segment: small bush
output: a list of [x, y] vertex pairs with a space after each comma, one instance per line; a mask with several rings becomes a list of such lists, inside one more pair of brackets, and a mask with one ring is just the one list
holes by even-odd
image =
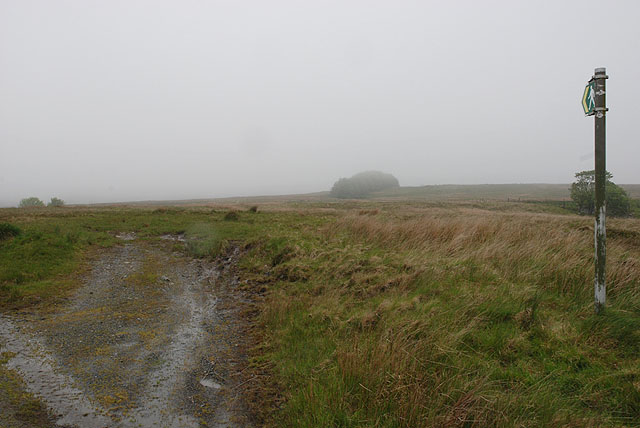
[[0, 241], [12, 237], [17, 236], [21, 234], [21, 230], [17, 227], [11, 224], [7, 223], [0, 223]]
[[224, 216], [224, 220], [229, 221], [235, 221], [239, 220], [239, 214], [235, 211], [230, 211]]
[[256, 213], [258, 210], [258, 206], [251, 206], [248, 210], [249, 212]]

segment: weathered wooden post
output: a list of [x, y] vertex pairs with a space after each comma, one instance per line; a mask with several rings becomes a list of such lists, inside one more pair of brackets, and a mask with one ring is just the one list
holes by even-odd
[[605, 68], [597, 68], [594, 73], [595, 87], [595, 202], [595, 304], [596, 312], [600, 313], [604, 308], [606, 297], [606, 203], [606, 110], [606, 81], [607, 77]]
[[596, 313], [601, 313], [604, 309], [606, 298], [606, 111], [606, 79], [608, 79], [605, 68], [596, 68], [593, 77], [586, 87], [583, 95], [582, 104], [586, 115], [595, 115], [595, 223], [594, 230], [595, 260], [595, 269], [594, 292]]

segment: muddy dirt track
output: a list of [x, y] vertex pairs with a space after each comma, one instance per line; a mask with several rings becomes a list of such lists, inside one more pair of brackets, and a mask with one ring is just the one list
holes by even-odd
[[28, 390], [37, 396], [50, 410], [56, 425], [70, 427], [251, 427], [240, 391], [242, 370], [244, 361], [242, 336], [237, 311], [239, 297], [232, 292], [237, 280], [231, 270], [238, 253], [232, 254], [219, 264], [193, 259], [171, 250], [175, 237], [167, 237], [165, 244], [141, 243], [129, 236], [124, 244], [104, 251], [94, 262], [83, 284], [68, 301], [50, 313], [24, 313], [0, 316], [0, 350], [12, 356], [7, 366], [20, 374]]

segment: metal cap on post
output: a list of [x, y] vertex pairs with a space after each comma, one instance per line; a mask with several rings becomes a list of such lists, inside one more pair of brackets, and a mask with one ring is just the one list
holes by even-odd
[[606, 81], [606, 68], [596, 68], [593, 76], [595, 97], [595, 165], [595, 224], [594, 228], [595, 252], [595, 269], [594, 292], [596, 313], [601, 313], [604, 309], [606, 298], [606, 186]]

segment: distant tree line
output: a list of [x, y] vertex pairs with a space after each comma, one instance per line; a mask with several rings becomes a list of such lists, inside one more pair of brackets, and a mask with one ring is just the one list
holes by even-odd
[[349, 178], [341, 178], [334, 184], [330, 192], [330, 196], [338, 198], [360, 198], [365, 197], [371, 193], [374, 192], [391, 188], [399, 187], [399, 182], [393, 175], [377, 171], [367, 171], [356, 174]]
[[[582, 171], [575, 174], [576, 180], [571, 186], [570, 193], [572, 200], [576, 203], [579, 213], [593, 215], [595, 210], [595, 170]], [[613, 177], [611, 173], [606, 172], [606, 182], [605, 186], [606, 200], [606, 209], [607, 215], [616, 216], [629, 216], [632, 212], [632, 200], [624, 189], [611, 181]]]
[[[45, 203], [37, 197], [29, 197], [21, 200], [19, 204], [19, 208], [41, 207], [45, 207]], [[60, 207], [65, 205], [65, 202], [61, 199], [53, 196], [47, 206], [52, 207]]]

